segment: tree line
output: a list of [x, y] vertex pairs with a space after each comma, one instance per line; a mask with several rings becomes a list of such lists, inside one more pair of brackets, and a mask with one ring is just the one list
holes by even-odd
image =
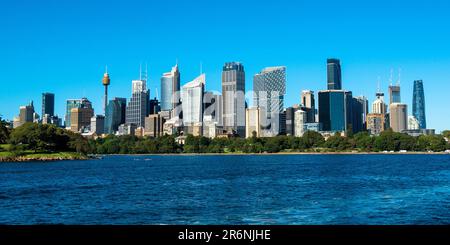
[[167, 135], [162, 137], [154, 138], [149, 137], [123, 136], [110, 135], [104, 138], [87, 139], [76, 133], [51, 125], [45, 125], [33, 123], [27, 123], [13, 130], [6, 127], [6, 122], [0, 120], [0, 144], [11, 144], [9, 151], [20, 151], [29, 150], [37, 152], [59, 152], [63, 151], [76, 152], [87, 154], [157, 154], [180, 153], [267, 153], [290, 152], [341, 152], [356, 151], [361, 152], [404, 151], [427, 151], [440, 152], [450, 149], [450, 144], [445, 138], [450, 138], [450, 131], [445, 131], [439, 135], [421, 136], [415, 137], [389, 130], [382, 132], [380, 136], [372, 136], [368, 133], [364, 132], [344, 137], [339, 134], [334, 135], [325, 140], [321, 134], [311, 131], [306, 132], [302, 137], [286, 136], [280, 136], [268, 138], [259, 138], [255, 136], [246, 139], [242, 138], [216, 138], [196, 137], [189, 134], [185, 139], [184, 144], [179, 144], [174, 136]]

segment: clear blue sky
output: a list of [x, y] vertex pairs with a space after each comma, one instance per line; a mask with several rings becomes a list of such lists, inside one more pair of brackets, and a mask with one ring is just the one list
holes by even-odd
[[65, 99], [85, 96], [94, 102], [96, 113], [102, 113], [102, 98], [103, 88], [100, 81], [107, 64], [111, 75], [110, 97], [131, 97], [131, 80], [139, 77], [139, 63], [148, 63], [151, 93], [153, 98], [162, 73], [168, 71], [178, 58], [180, 64], [182, 85], [199, 75], [199, 63], [203, 62], [203, 70], [207, 75], [207, 89], [220, 91], [221, 67], [225, 61], [242, 61], [245, 66], [248, 91], [252, 88], [252, 76], [266, 66], [286, 65], [288, 73], [286, 106], [298, 103], [300, 91], [304, 89], [320, 90], [326, 88], [326, 59], [331, 56], [342, 60], [344, 89], [353, 91], [354, 95], [366, 95], [371, 103], [374, 99], [377, 86], [377, 78], [381, 76], [382, 88], [386, 94], [391, 69], [395, 70], [393, 79], [397, 80], [397, 70], [401, 68], [402, 101], [410, 105], [408, 114], [412, 114], [412, 85], [414, 79], [423, 79], [425, 86], [428, 126], [439, 130], [450, 129], [450, 109], [448, 105], [450, 86], [450, 2], [433, 0], [423, 1], [316, 1], [268, 0], [250, 1], [179, 0], [163, 1], [56, 1], [30, 1], [17, 0], [3, 2], [0, 8], [0, 114], [9, 120], [18, 114], [19, 106], [35, 100], [36, 111], [41, 112], [41, 92], [54, 92], [56, 96], [56, 113], [64, 117]]

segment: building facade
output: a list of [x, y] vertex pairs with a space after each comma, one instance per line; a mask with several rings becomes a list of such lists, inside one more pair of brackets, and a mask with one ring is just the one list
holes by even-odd
[[349, 95], [346, 91], [338, 90], [328, 90], [324, 91], [319, 91], [318, 95], [319, 99], [319, 121], [322, 125], [322, 130], [324, 131], [339, 132], [346, 131], [348, 126], [348, 118], [351, 118], [351, 113], [348, 112], [348, 105], [351, 104], [351, 100], [349, 103]]
[[70, 129], [71, 127], [71, 112], [73, 108], [90, 108], [93, 110], [92, 104], [87, 98], [84, 98], [80, 99], [68, 99], [66, 102], [66, 111], [65, 124], [66, 128]]
[[307, 122], [307, 114], [305, 111], [301, 110], [297, 110], [295, 113], [295, 118], [294, 116], [295, 121], [294, 126], [295, 124], [295, 136], [297, 137], [301, 137], [304, 135], [305, 131], [305, 125]]
[[54, 116], [54, 111], [55, 95], [52, 93], [43, 93], [42, 96], [42, 116], [47, 115], [51, 116], [50, 117]]
[[105, 123], [105, 116], [103, 115], [96, 115], [91, 118], [91, 123], [90, 128], [91, 126], [91, 132], [97, 135], [101, 135], [105, 133], [104, 127]]
[[423, 81], [421, 80], [416, 80], [415, 82], [414, 80], [413, 101], [412, 105], [413, 109], [413, 116], [418, 120], [420, 129], [426, 129], [427, 127], [426, 121], [425, 102], [425, 97], [424, 92]]
[[340, 60], [338, 59], [328, 59], [327, 62], [327, 76], [328, 90], [341, 90], [342, 88], [342, 82], [341, 67]]
[[148, 90], [146, 84], [146, 80], [140, 79], [142, 80], [132, 80], [132, 96], [128, 103], [126, 110], [126, 124], [133, 124], [137, 127], [144, 127], [145, 123], [145, 118], [149, 113], [149, 106], [150, 90]]
[[367, 125], [367, 129], [371, 135], [378, 135], [385, 130], [385, 123], [386, 119], [385, 118], [385, 114], [371, 113], [367, 115], [366, 123]]
[[170, 72], [164, 73], [161, 79], [161, 110], [167, 111], [171, 111], [179, 105], [180, 101], [180, 73], [177, 65], [175, 65]]
[[390, 105], [390, 126], [394, 132], [400, 132], [400, 133], [408, 129], [407, 108], [407, 104], [394, 103]]
[[223, 122], [224, 130], [230, 132], [234, 132], [238, 134], [242, 137], [246, 136], [245, 135], [245, 116], [246, 112], [245, 99], [245, 73], [243, 64], [236, 62], [230, 62], [223, 65], [222, 78], [222, 88], [223, 110]]
[[312, 123], [315, 122], [316, 109], [315, 102], [314, 91], [308, 90], [303, 90], [301, 94], [301, 104], [302, 110], [306, 111], [307, 113], [307, 121], [308, 123]]
[[254, 105], [261, 109], [261, 116], [262, 136], [267, 137], [271, 137], [276, 136], [283, 132], [283, 124], [282, 120], [284, 108], [284, 96], [286, 93], [286, 67], [270, 67], [264, 69], [259, 73], [254, 76], [253, 84], [254, 96]]
[[182, 88], [182, 99], [183, 119], [183, 123], [185, 127], [193, 127], [197, 125], [201, 125], [203, 121], [203, 99], [205, 83], [206, 78], [204, 73], [198, 77], [192, 81], [186, 84]]
[[71, 131], [76, 132], [82, 132], [87, 131], [90, 129], [91, 123], [91, 119], [94, 115], [94, 111], [92, 107], [76, 107], [71, 109], [71, 116], [70, 123], [71, 121], [70, 129]]
[[260, 112], [260, 108], [256, 107], [246, 108], [246, 138], [251, 138], [255, 134], [256, 137], [261, 137], [261, 126], [260, 121], [261, 117]]
[[118, 131], [118, 129], [120, 125], [125, 123], [126, 113], [126, 98], [115, 98], [111, 100], [110, 100], [106, 108], [105, 124], [104, 128], [106, 134], [113, 134]]

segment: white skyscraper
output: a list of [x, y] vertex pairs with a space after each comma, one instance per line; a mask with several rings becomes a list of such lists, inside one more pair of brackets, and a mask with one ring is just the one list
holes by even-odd
[[182, 88], [182, 100], [183, 118], [183, 122], [185, 126], [195, 126], [201, 124], [203, 120], [203, 98], [205, 82], [205, 74], [203, 74], [198, 77], [192, 81], [186, 84]]
[[295, 115], [294, 118], [295, 124], [294, 122], [295, 128], [295, 136], [298, 137], [302, 137], [305, 132], [305, 124], [307, 120], [307, 114], [305, 111], [301, 110], [297, 110], [294, 115]]

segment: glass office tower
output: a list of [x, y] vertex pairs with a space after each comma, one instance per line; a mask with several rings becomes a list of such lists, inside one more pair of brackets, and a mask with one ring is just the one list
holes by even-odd
[[342, 82], [341, 69], [340, 60], [338, 59], [328, 59], [327, 62], [327, 72], [328, 90], [341, 90], [342, 88]]
[[125, 123], [126, 100], [126, 99], [127, 98], [115, 98], [112, 100], [110, 100], [106, 108], [105, 127], [105, 133], [110, 134], [114, 134], [118, 129], [120, 125]]
[[42, 96], [42, 116], [46, 115], [53, 116], [54, 116], [54, 103], [55, 95], [52, 93], [43, 93]]
[[426, 129], [427, 127], [426, 123], [425, 104], [425, 97], [424, 92], [423, 81], [421, 80], [416, 80], [415, 82], [414, 80], [413, 101], [412, 105], [413, 107], [413, 116], [419, 121], [419, 125], [420, 129]]

